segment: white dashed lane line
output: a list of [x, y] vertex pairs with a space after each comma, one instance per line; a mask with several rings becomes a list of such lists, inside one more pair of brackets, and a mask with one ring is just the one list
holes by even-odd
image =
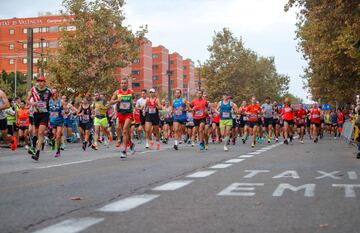
[[85, 217], [86, 218], [69, 219], [43, 229], [35, 232], [33, 233], [76, 233], [84, 230], [95, 224], [96, 224], [104, 220], [103, 218], [99, 218]]
[[227, 164], [219, 163], [221, 164], [217, 164], [209, 168], [214, 169], [222, 169], [227, 168], [233, 165], [234, 164]]
[[207, 177], [211, 175], [212, 175], [218, 171], [215, 170], [204, 170], [206, 171], [201, 171], [193, 173], [185, 177], [190, 178], [202, 178]]
[[172, 191], [177, 190], [190, 184], [194, 181], [192, 180], [178, 180], [176, 181], [172, 181], [168, 183], [161, 185], [152, 189], [154, 191]]
[[250, 158], [254, 156], [255, 155], [249, 154], [247, 155], [242, 155], [238, 157], [240, 158]]
[[98, 211], [105, 212], [124, 212], [135, 208], [146, 203], [151, 201], [156, 198], [160, 196], [161, 195], [155, 195], [145, 194], [143, 195], [137, 195], [133, 196], [114, 202], [110, 204], [106, 205], [98, 210]]
[[239, 163], [245, 160], [243, 159], [231, 159], [224, 162], [227, 163]]

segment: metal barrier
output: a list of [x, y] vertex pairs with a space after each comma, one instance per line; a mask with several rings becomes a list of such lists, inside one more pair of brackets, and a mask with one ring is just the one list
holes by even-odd
[[343, 125], [343, 128], [341, 136], [346, 139], [349, 143], [353, 143], [353, 139], [354, 127], [351, 121], [347, 120]]

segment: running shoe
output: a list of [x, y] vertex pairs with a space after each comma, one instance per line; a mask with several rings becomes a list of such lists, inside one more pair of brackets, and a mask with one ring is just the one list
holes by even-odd
[[135, 145], [132, 141], [130, 146], [131, 154], [131, 155], [135, 154]]
[[146, 149], [149, 149], [149, 143], [150, 142], [146, 141]]
[[121, 158], [127, 158], [126, 151], [122, 151], [120, 157]]
[[113, 137], [111, 136], [108, 137], [109, 142], [113, 142]]
[[247, 143], [246, 142], [246, 141], [243, 137], [242, 140], [243, 144]]
[[160, 143], [157, 143], [157, 150], [160, 150]]
[[205, 144], [205, 150], [208, 150], [208, 144]]
[[269, 137], [268, 139], [268, 144], [272, 143], [271, 142], [271, 139]]
[[316, 140], [315, 138], [314, 143], [318, 143], [318, 138], [316, 136]]
[[290, 142], [294, 141], [293, 140], [293, 135], [290, 135]]
[[275, 138], [276, 143], [280, 142], [279, 141], [279, 139], [277, 138]]
[[82, 147], [83, 151], [87, 150], [86, 149], [86, 142], [83, 142]]
[[93, 144], [91, 148], [95, 150], [98, 150], [98, 146], [94, 145]]
[[50, 142], [51, 150], [54, 151], [55, 150], [55, 146], [56, 144], [54, 139], [50, 140]]
[[255, 147], [255, 143], [253, 142], [251, 145], [252, 149], [253, 148]]
[[40, 153], [39, 149], [35, 154], [31, 156], [32, 159], [36, 161], [40, 160], [39, 159]]
[[154, 145], [154, 141], [150, 141], [150, 149], [152, 149]]
[[195, 143], [193, 142], [192, 141], [191, 146], [194, 147]]
[[200, 143], [199, 144], [199, 148], [200, 150], [204, 150], [205, 148], [204, 143], [202, 142]]
[[302, 140], [299, 142], [302, 144], [304, 144], [304, 141]]
[[262, 144], [263, 142], [263, 138], [261, 136], [259, 139], [259, 143]]
[[56, 158], [57, 158], [61, 156], [60, 151], [57, 151], [55, 155], [53, 156]]
[[32, 155], [35, 155], [36, 154], [36, 150], [35, 147], [31, 147], [28, 149], [28, 153]]
[[172, 147], [176, 150], [178, 150], [178, 146], [176, 145], [175, 145]]
[[355, 158], [360, 159], [360, 151], [358, 154], [357, 152], [357, 157]]
[[116, 145], [116, 146], [118, 149], [121, 145], [122, 144], [118, 141]]
[[224, 146], [224, 151], [227, 152], [228, 152], [228, 148], [225, 144]]
[[236, 145], [236, 139], [234, 137], [232, 140], [232, 144], [235, 145]]
[[11, 150], [14, 151], [17, 149], [17, 141], [15, 136], [12, 136]]
[[287, 139], [285, 139], [284, 142], [284, 144], [288, 145], [289, 143]]
[[65, 144], [63, 143], [61, 143], [60, 148], [61, 150], [65, 150]]

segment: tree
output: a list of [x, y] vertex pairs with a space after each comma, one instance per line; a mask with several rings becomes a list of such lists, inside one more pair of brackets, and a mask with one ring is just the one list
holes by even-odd
[[[2, 90], [6, 93], [9, 98], [11, 98], [15, 97], [14, 92], [15, 94], [15, 72], [7, 73], [4, 69], [1, 73], [0, 82], [0, 86]], [[23, 98], [26, 96], [26, 77], [23, 73], [19, 72], [17, 72], [16, 85], [16, 91], [18, 97]]]
[[250, 49], [244, 47], [242, 39], [234, 37], [228, 28], [224, 28], [221, 32], [215, 32], [213, 39], [213, 43], [207, 48], [210, 53], [210, 57], [206, 62], [203, 69], [202, 74], [205, 77], [208, 96], [214, 100], [220, 100], [224, 91], [230, 92], [235, 102], [239, 103], [243, 100], [249, 99], [254, 95], [261, 100], [269, 96], [275, 99], [280, 99], [288, 90], [289, 76], [277, 74], [274, 57], [264, 57], [260, 56]]
[[316, 0], [289, 0], [285, 7], [285, 12], [292, 7], [299, 7], [300, 11], [297, 16], [298, 20], [297, 25], [297, 37], [299, 41], [299, 49], [303, 54], [304, 58], [308, 61], [308, 66], [304, 71], [304, 78], [307, 82], [313, 96], [314, 100], [320, 99], [324, 102], [339, 102], [337, 103], [351, 102], [360, 91], [360, 54], [356, 45], [360, 38], [360, 5], [358, 0], [338, 0], [334, 1]]
[[66, 94], [72, 95], [76, 95], [88, 93], [100, 88], [103, 93], [111, 93], [118, 84], [114, 77], [115, 69], [128, 66], [136, 57], [139, 51], [139, 46], [146, 32], [146, 28], [134, 33], [127, 27], [126, 28], [123, 24], [125, 18], [123, 12], [124, 0], [96, 0], [91, 2], [84, 0], [63, 0], [63, 5], [66, 9], [62, 14], [72, 19], [66, 26], [70, 25], [75, 27], [76, 31], [63, 30], [61, 34], [61, 46], [55, 55], [50, 55], [46, 65], [51, 77], [52, 84]]

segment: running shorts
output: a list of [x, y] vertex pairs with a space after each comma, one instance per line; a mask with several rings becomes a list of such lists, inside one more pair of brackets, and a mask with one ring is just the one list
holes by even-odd
[[49, 120], [49, 115], [50, 117], [49, 113], [34, 113], [34, 124], [35, 128], [39, 128], [40, 125], [48, 126]]
[[192, 120], [194, 121], [194, 126], [197, 127], [202, 123], [206, 124], [206, 118], [199, 118], [201, 119], [196, 119]]
[[134, 120], [133, 114], [131, 113], [126, 114], [122, 114], [118, 113], [117, 116], [118, 120], [118, 124], [125, 124], [125, 123], [128, 118], [131, 122], [132, 121]]
[[95, 117], [94, 120], [94, 126], [99, 126], [103, 128], [107, 128], [108, 126], [108, 121], [106, 117], [102, 118], [99, 118]]
[[3, 131], [7, 129], [7, 119], [5, 118], [3, 119], [1, 119], [0, 122], [0, 130]]
[[231, 119], [229, 120], [220, 120], [220, 129], [222, 130], [225, 126], [231, 128], [233, 127], [233, 120]]

